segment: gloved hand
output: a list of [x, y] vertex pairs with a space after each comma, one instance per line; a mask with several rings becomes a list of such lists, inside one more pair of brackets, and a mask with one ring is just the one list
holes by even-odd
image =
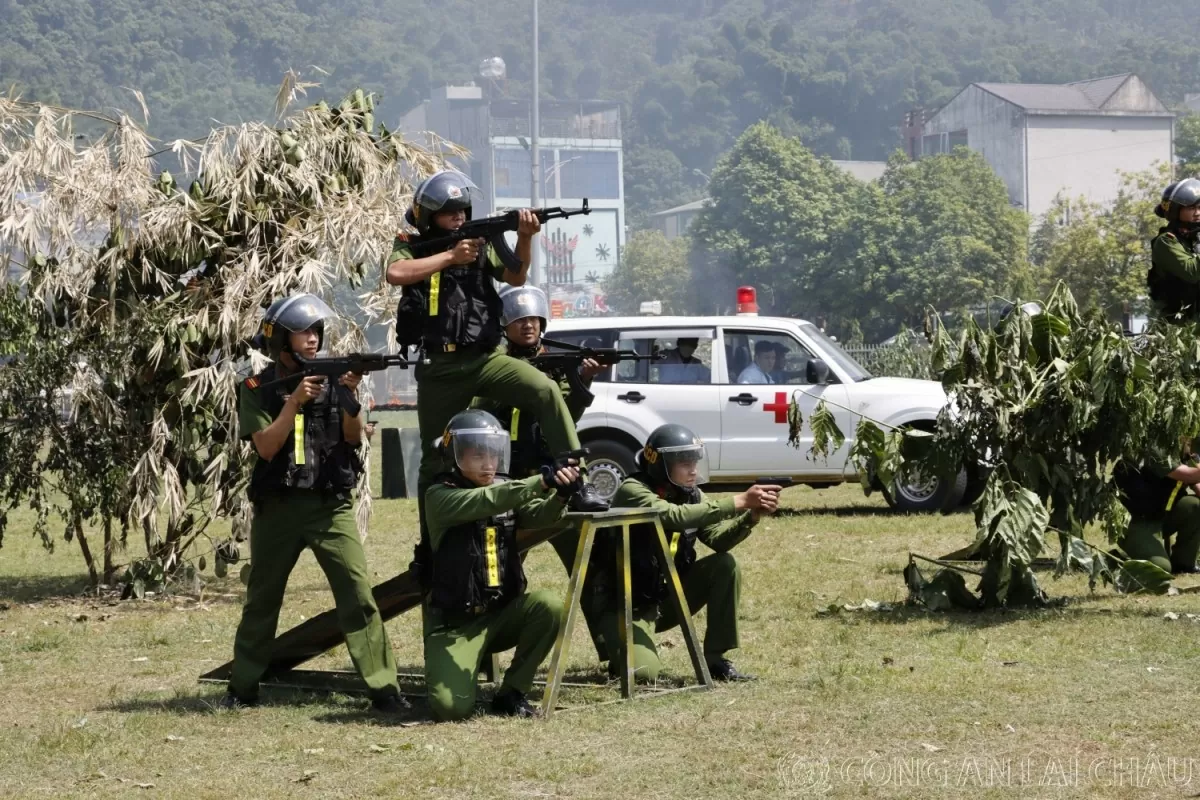
[[566, 500], [578, 492], [584, 484], [578, 468], [570, 466], [547, 465], [540, 468], [543, 485], [547, 488], [554, 488], [558, 497]]

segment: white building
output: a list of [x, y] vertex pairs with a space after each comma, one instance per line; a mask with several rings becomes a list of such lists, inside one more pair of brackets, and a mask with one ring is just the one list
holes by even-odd
[[[600, 283], [618, 264], [625, 241], [625, 218], [620, 106], [610, 102], [541, 102], [540, 107], [540, 174], [542, 182], [540, 206], [579, 207], [586, 197], [592, 213], [550, 222], [539, 237], [543, 273], [556, 315], [583, 315], [606, 308], [599, 294]], [[475, 209], [476, 215], [529, 206], [533, 180], [530, 155], [530, 102], [523, 100], [486, 98], [481, 86], [445, 86], [434, 91], [432, 97], [408, 112], [400, 120], [400, 131], [413, 139], [428, 131], [472, 151], [466, 163], [456, 164], [484, 191], [491, 208]]]
[[1037, 217], [1045, 213], [1059, 193], [1106, 205], [1115, 199], [1121, 182], [1120, 173], [1141, 172], [1173, 161], [1174, 116], [1136, 75], [1126, 74], [1060, 85], [972, 83], [917, 127], [907, 129], [909, 154], [914, 157], [947, 152], [961, 144], [981, 153], [1009, 188], [1010, 202]]
[[[649, 218], [650, 226], [661, 231], [667, 239], [672, 239], [686, 234], [688, 229], [705, 205], [708, 199], [702, 199], [651, 214]], [[867, 182], [880, 179], [888, 165], [882, 161], [854, 161], [832, 160], [833, 165], [847, 172], [860, 181]]]

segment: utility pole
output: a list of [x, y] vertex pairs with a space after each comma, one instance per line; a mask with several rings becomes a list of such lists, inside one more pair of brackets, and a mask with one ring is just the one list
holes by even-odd
[[[531, 206], [535, 208], [540, 207], [541, 197], [541, 173], [539, 140], [540, 136], [540, 114], [539, 99], [540, 89], [538, 0], [533, 0], [533, 30], [532, 89], [530, 153], [531, 161]], [[546, 285], [546, 293], [549, 298], [549, 281], [541, 273], [540, 244], [535, 242], [531, 250], [531, 264], [529, 280], [532, 285], [537, 286], [543, 281]]]

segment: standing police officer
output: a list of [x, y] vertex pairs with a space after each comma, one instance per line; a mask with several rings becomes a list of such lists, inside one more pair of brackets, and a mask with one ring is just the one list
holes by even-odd
[[[495, 279], [517, 287], [525, 284], [531, 260], [532, 239], [540, 230], [540, 223], [532, 210], [521, 209], [515, 254], [503, 241], [463, 240], [447, 251], [415, 259], [411, 244], [438, 239], [469, 221], [477, 188], [463, 173], [445, 169], [424, 180], [417, 189], [407, 220], [419, 231], [416, 240], [398, 235], [386, 274], [388, 284], [404, 286], [397, 319], [397, 340], [405, 346], [419, 344], [425, 355], [415, 374], [418, 384], [418, 423], [423, 447], [418, 496], [423, 497], [434, 475], [443, 470], [433, 446], [451, 417], [478, 396], [509, 401], [539, 422], [546, 440], [555, 454], [580, 448], [571, 415], [556, 384], [532, 366], [496, 351], [501, 339], [501, 305], [494, 283]], [[593, 488], [587, 485], [571, 499], [573, 511], [596, 511], [608, 508]]]
[[[338, 617], [352, 662], [367, 685], [375, 709], [393, 712], [409, 707], [399, 693], [395, 662], [371, 588], [363, 549], [357, 533], [352, 493], [362, 469], [357, 452], [363, 433], [362, 420], [342, 407], [338, 390], [320, 376], [274, 383], [300, 370], [293, 354], [312, 359], [322, 347], [325, 321], [335, 315], [321, 299], [311, 294], [298, 294], [276, 302], [267, 309], [256, 344], [267, 351], [274, 361], [265, 371], [246, 380], [240, 388], [239, 426], [242, 439], [251, 439], [258, 456], [251, 478], [250, 495], [255, 511], [251, 533], [251, 569], [242, 617], [236, 633], [231, 679], [222, 705], [235, 708], [257, 703], [259, 683], [268, 666], [287, 580], [305, 546], [311, 548], [332, 589]], [[347, 372], [338, 383], [352, 394], [362, 376]]]
[[1164, 190], [1161, 200], [1154, 213], [1168, 222], [1152, 241], [1152, 264], [1147, 277], [1149, 294], [1156, 307], [1170, 322], [1200, 319], [1200, 257], [1196, 252], [1200, 231], [1200, 180], [1188, 178], [1171, 184]]
[[[713, 679], [727, 681], [753, 679], [737, 671], [725, 654], [739, 646], [737, 617], [740, 593], [740, 572], [730, 550], [748, 536], [762, 514], [776, 511], [780, 486], [756, 486], [728, 500], [707, 500], [697, 486], [707, 480], [706, 446], [689, 428], [676, 424], [665, 424], [653, 430], [637, 459], [641, 471], [625, 479], [614, 498], [616, 508], [650, 508], [658, 510], [691, 614], [707, 606], [708, 623], [702, 648]], [[668, 589], [652, 524], [633, 527], [630, 538], [635, 678], [639, 680], [655, 681], [661, 668], [653, 635], [680, 625], [671, 605], [663, 606]], [[598, 608], [604, 609], [601, 624], [611, 675], [622, 660], [617, 609], [621, 600], [619, 579], [616, 570], [616, 539], [609, 530], [598, 535], [586, 577]], [[697, 560], [696, 541], [701, 541], [716, 552]]]
[[578, 489], [579, 471], [571, 464], [517, 481], [496, 481], [508, 471], [509, 435], [490, 413], [473, 409], [457, 413], [447, 425], [440, 447], [452, 467], [427, 492], [426, 510], [431, 552], [425, 580], [429, 588], [423, 607], [425, 670], [431, 710], [437, 720], [460, 720], [474, 713], [477, 675], [485, 656], [515, 647], [514, 656], [491, 706], [497, 714], [528, 717], [535, 714], [525, 695], [531, 689], [536, 670], [552, 649], [561, 624], [563, 609], [559, 595], [546, 589], [529, 593], [516, 539], [517, 529], [549, 528], [561, 519], [569, 495]]

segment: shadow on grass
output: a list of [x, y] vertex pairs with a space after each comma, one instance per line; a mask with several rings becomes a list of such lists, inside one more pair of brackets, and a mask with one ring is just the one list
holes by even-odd
[[1044, 608], [1006, 608], [971, 611], [966, 610], [932, 611], [920, 606], [899, 605], [889, 612], [869, 611], [818, 613], [816, 617], [846, 623], [859, 623], [893, 625], [905, 625], [915, 622], [933, 622], [944, 623], [941, 627], [926, 632], [925, 635], [934, 636], [965, 629], [980, 630], [1018, 622], [1031, 622], [1048, 623], [1111, 618], [1133, 620], [1158, 619], [1165, 612], [1161, 609], [1095, 607], [1090, 605], [1112, 597], [1060, 596], [1051, 598], [1051, 602], [1062, 604]]
[[954, 516], [961, 512], [955, 512], [951, 514], [942, 514], [936, 511], [924, 512], [900, 512], [890, 508], [874, 506], [813, 506], [801, 508], [788, 507], [779, 509], [773, 516], [778, 518], [831, 516], [840, 517], [886, 517], [890, 518]]
[[87, 574], [81, 573], [76, 575], [54, 576], [0, 576], [0, 601], [9, 602], [26, 603], [49, 599], [70, 599], [85, 598], [89, 596], [90, 582]]

